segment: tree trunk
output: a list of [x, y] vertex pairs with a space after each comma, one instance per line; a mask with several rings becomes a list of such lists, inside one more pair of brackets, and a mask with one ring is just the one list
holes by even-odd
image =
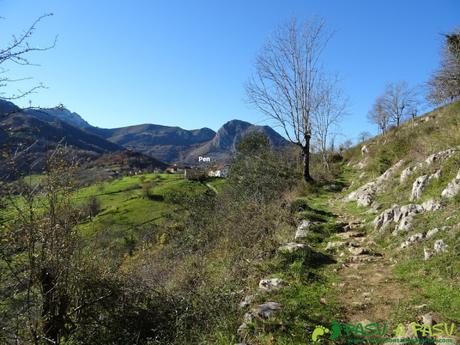
[[305, 140], [306, 138], [305, 144], [302, 148], [303, 164], [303, 179], [304, 177], [305, 182], [309, 183], [313, 182], [313, 179], [310, 174], [310, 139], [309, 135], [308, 138], [306, 135]]

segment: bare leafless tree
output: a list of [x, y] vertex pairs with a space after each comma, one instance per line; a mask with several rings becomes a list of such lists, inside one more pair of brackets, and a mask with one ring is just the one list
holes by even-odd
[[377, 124], [382, 133], [385, 133], [389, 125], [393, 124], [399, 127], [402, 122], [411, 117], [415, 117], [419, 106], [420, 106], [417, 89], [409, 87], [405, 81], [401, 81], [396, 83], [389, 83], [386, 87], [382, 95], [378, 97], [368, 115], [369, 120], [373, 123]]
[[401, 80], [400, 82], [388, 84], [382, 96], [382, 103], [384, 110], [388, 115], [392, 123], [399, 127], [403, 121], [411, 117], [418, 107], [418, 103], [416, 89], [408, 86], [407, 82]]
[[300, 23], [294, 19], [280, 27], [268, 41], [256, 60], [256, 71], [247, 84], [246, 88], [249, 101], [264, 114], [275, 121], [283, 129], [286, 136], [291, 142], [300, 147], [303, 155], [304, 177], [305, 181], [313, 181], [310, 172], [310, 143], [315, 131], [315, 118], [321, 114], [328, 113], [327, 109], [335, 109], [334, 98], [326, 96], [331, 94], [331, 88], [335, 86], [331, 79], [325, 71], [321, 62], [322, 54], [331, 37], [331, 33], [327, 31], [323, 20], [310, 20]]
[[431, 103], [436, 105], [454, 102], [460, 98], [460, 27], [453, 32], [445, 35], [445, 44], [443, 49], [440, 67], [438, 71], [434, 73], [428, 84], [429, 92], [427, 98]]
[[368, 113], [368, 118], [370, 122], [377, 125], [383, 135], [386, 131], [390, 123], [390, 117], [389, 115], [385, 110], [383, 97], [379, 97], [374, 103], [371, 109]]
[[346, 109], [347, 101], [342, 92], [337, 86], [337, 83], [332, 81], [323, 86], [323, 106], [319, 107], [317, 111], [313, 112], [311, 120], [312, 126], [312, 132], [317, 144], [322, 157], [324, 166], [329, 170], [328, 151], [328, 145], [331, 144], [331, 141], [338, 133], [334, 131], [342, 120]]
[[28, 59], [32, 52], [45, 51], [55, 47], [57, 36], [52, 43], [46, 46], [42, 47], [37, 46], [32, 43], [31, 39], [35, 32], [40, 22], [53, 14], [46, 14], [37, 18], [31, 25], [31, 26], [18, 35], [13, 35], [10, 42], [4, 47], [0, 47], [0, 94], [0, 99], [13, 100], [21, 98], [34, 92], [38, 89], [43, 88], [43, 84], [39, 84], [24, 90], [18, 89], [15, 93], [8, 95], [4, 92], [1, 92], [1, 89], [13, 83], [27, 80], [31, 78], [18, 78], [9, 76], [8, 64], [12, 64], [24, 66], [29, 66], [34, 64]]
[[358, 140], [359, 142], [363, 142], [367, 140], [372, 137], [371, 133], [370, 133], [366, 131], [361, 131], [363, 132], [360, 132], [358, 136]]

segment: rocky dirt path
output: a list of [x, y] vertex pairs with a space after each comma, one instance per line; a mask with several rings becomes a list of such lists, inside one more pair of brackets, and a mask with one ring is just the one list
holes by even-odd
[[384, 322], [390, 325], [392, 315], [412, 293], [396, 277], [393, 271], [394, 263], [384, 250], [375, 243], [371, 235], [366, 233], [365, 226], [360, 220], [354, 219], [344, 213], [338, 216], [346, 224], [344, 232], [338, 234], [341, 248], [337, 251], [336, 260], [342, 263], [337, 272], [339, 280], [338, 287], [339, 294], [338, 298], [344, 313], [345, 320], [353, 325], [361, 322]]

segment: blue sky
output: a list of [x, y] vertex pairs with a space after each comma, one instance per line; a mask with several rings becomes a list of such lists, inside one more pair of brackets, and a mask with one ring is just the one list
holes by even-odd
[[317, 16], [324, 18], [329, 28], [336, 32], [324, 56], [327, 68], [340, 74], [344, 91], [350, 99], [349, 113], [342, 126], [343, 138], [354, 138], [363, 130], [376, 131], [366, 120], [367, 111], [388, 82], [404, 80], [413, 85], [425, 82], [438, 64], [442, 37], [440, 33], [448, 32], [460, 24], [460, 1], [454, 0], [413, 1], [303, 0], [245, 0], [219, 1], [133, 0], [129, 1], [113, 0], [0, 0], [0, 40], [0, 48], [10, 35], [19, 32], [38, 16], [52, 11], [55, 15], [41, 24], [32, 41], [44, 45], [58, 35], [58, 44], [53, 50], [33, 55], [32, 60], [40, 67], [11, 67], [10, 73], [16, 78], [30, 76], [37, 82], [44, 82], [48, 88], [23, 100], [38, 106], [53, 106], [61, 103], [80, 114], [92, 124], [102, 127], [115, 127], [143, 123], [175, 125], [188, 129], [206, 127], [216, 130], [226, 121], [236, 118], [259, 124], [272, 124], [245, 102], [244, 84], [253, 70], [255, 56], [276, 26], [294, 16], [301, 19]]

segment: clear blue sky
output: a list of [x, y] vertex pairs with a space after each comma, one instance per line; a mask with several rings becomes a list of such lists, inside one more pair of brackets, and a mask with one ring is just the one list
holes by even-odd
[[92, 124], [103, 127], [115, 127], [143, 123], [174, 125], [189, 129], [203, 127], [218, 129], [225, 121], [236, 118], [256, 123], [269, 123], [245, 102], [244, 84], [253, 69], [254, 59], [267, 37], [277, 25], [294, 16], [301, 19], [316, 16], [324, 17], [329, 28], [337, 31], [325, 54], [326, 66], [341, 75], [343, 88], [350, 99], [349, 115], [344, 122], [343, 131], [348, 138], [355, 138], [361, 130], [376, 131], [367, 123], [366, 113], [387, 82], [406, 80], [412, 85], [425, 82], [438, 63], [442, 38], [440, 33], [447, 32], [460, 24], [460, 0], [375, 1], [341, 0], [253, 0], [212, 1], [140, 0], [0, 0], [0, 37], [0, 48], [10, 35], [23, 29], [37, 16], [49, 12], [56, 14], [41, 24], [33, 41], [43, 45], [59, 35], [58, 43], [55, 49], [32, 56], [39, 67], [12, 68], [13, 77], [33, 76], [35, 80], [46, 84], [49, 88], [27, 98], [38, 106], [53, 106], [59, 103], [80, 114]]

